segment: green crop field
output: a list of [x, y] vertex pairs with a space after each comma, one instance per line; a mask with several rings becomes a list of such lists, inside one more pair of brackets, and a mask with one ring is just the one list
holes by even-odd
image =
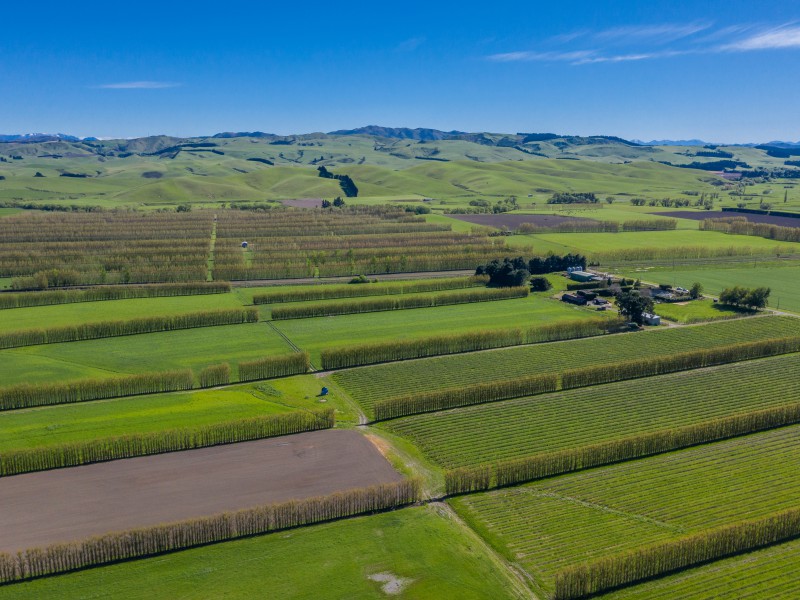
[[213, 390], [150, 395], [12, 411], [0, 412], [0, 451], [43, 446], [108, 437], [206, 425], [218, 422], [293, 410], [292, 406], [276, 402], [280, 398], [259, 392], [257, 384]]
[[329, 348], [388, 340], [411, 339], [485, 329], [534, 326], [563, 321], [593, 317], [597, 315], [587, 310], [574, 307], [561, 302], [535, 295], [526, 298], [407, 310], [278, 321], [273, 324], [298, 346], [311, 354], [313, 362], [318, 360], [320, 350]]
[[458, 467], [591, 445], [646, 433], [677, 428], [728, 416], [778, 406], [795, 401], [796, 373], [800, 367], [800, 355], [796, 354], [686, 372], [615, 383], [481, 405], [438, 413], [417, 415], [389, 421], [381, 426], [412, 441], [432, 460], [446, 468]]
[[581, 472], [518, 487], [453, 499], [451, 504], [508, 558], [517, 562], [532, 575], [539, 589], [552, 589], [553, 574], [561, 568], [653, 542], [671, 539], [687, 533], [758, 517], [797, 506], [797, 495], [800, 491], [800, 473], [794, 466], [800, 458], [800, 426], [793, 426], [666, 454], [654, 457]]
[[723, 267], [719, 268], [663, 268], [632, 271], [626, 271], [626, 276], [640, 278], [644, 281], [654, 281], [682, 286], [687, 288], [694, 282], [701, 282], [707, 294], [717, 294], [725, 288], [737, 285], [748, 287], [770, 287], [771, 293], [768, 303], [771, 307], [800, 313], [800, 266], [769, 263], [765, 265], [751, 262], [748, 267], [744, 263], [738, 268]]
[[616, 251], [637, 251], [642, 252], [649, 249], [663, 251], [680, 247], [700, 247], [716, 251], [737, 249], [740, 254], [763, 256], [775, 255], [778, 250], [782, 253], [800, 253], [800, 244], [789, 242], [779, 242], [755, 236], [735, 235], [712, 231], [695, 230], [606, 233], [554, 233], [512, 236], [508, 238], [509, 244], [523, 246], [532, 246], [536, 249], [542, 242], [549, 248], [558, 248], [557, 253], [579, 252], [591, 257], [606, 257]]
[[796, 334], [800, 331], [800, 321], [790, 317], [759, 317], [681, 328], [667, 329], [597, 338], [551, 343], [451, 356], [439, 357], [352, 369], [337, 373], [332, 377], [368, 410], [376, 400], [410, 393], [435, 390], [558, 370], [616, 362], [663, 354]]
[[673, 600], [677, 598], [684, 600], [753, 600], [780, 599], [791, 600], [797, 596], [797, 591], [800, 587], [800, 540], [795, 540], [712, 563], [600, 596], [605, 600]]
[[65, 600], [93, 600], [102, 598], [149, 599], [155, 596], [179, 598], [210, 597], [245, 599], [257, 597], [334, 600], [345, 598], [378, 599], [394, 596], [381, 589], [393, 579], [400, 582], [399, 597], [420, 600], [445, 598], [509, 600], [526, 596], [518, 591], [520, 584], [504, 569], [473, 532], [457, 523], [442, 508], [418, 507], [394, 512], [324, 524], [109, 566], [0, 588], [0, 600], [55, 597]]
[[208, 365], [230, 361], [232, 369], [236, 362], [255, 359], [270, 355], [290, 353], [292, 350], [280, 336], [265, 323], [212, 327], [35, 346], [0, 351], [0, 380], [5, 385], [51, 381], [62, 381], [70, 379], [168, 370], [189, 367], [196, 371]]
[[0, 331], [8, 331], [54, 327], [104, 321], [119, 321], [143, 317], [160, 316], [229, 308], [236, 308], [242, 305], [235, 294], [205, 294], [200, 295], [97, 301], [23, 308], [7, 309], [0, 313]]

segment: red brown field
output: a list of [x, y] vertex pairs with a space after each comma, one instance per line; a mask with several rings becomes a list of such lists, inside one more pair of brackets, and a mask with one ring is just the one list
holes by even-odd
[[198, 517], [265, 504], [324, 495], [344, 490], [400, 480], [400, 476], [366, 437], [352, 430], [326, 430], [263, 440], [110, 462], [3, 478], [0, 493], [0, 551], [14, 552], [31, 547], [77, 540], [109, 532]]

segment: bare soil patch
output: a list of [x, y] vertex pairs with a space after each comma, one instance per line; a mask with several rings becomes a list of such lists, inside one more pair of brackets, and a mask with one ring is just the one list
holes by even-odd
[[466, 214], [462, 215], [452, 214], [446, 216], [478, 225], [500, 228], [504, 226], [513, 231], [523, 223], [529, 223], [543, 227], [551, 227], [572, 222], [596, 222], [595, 220], [582, 217], [566, 217], [558, 215], [540, 214]]
[[749, 222], [768, 224], [789, 227], [800, 227], [800, 213], [797, 218], [791, 217], [743, 213], [731, 211], [673, 211], [655, 213], [660, 216], [689, 219], [701, 221], [708, 218], [720, 218], [745, 217]]
[[295, 199], [281, 200], [281, 203], [287, 206], [295, 207], [300, 208], [321, 208], [322, 198], [304, 198], [302, 199]]
[[0, 551], [13, 552], [27, 548], [78, 540], [110, 532], [193, 518], [271, 503], [324, 495], [353, 488], [397, 481], [402, 478], [366, 437], [354, 430], [326, 430], [255, 441], [13, 476], [0, 478]]

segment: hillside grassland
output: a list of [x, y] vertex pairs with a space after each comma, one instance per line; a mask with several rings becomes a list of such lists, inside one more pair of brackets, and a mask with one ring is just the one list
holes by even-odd
[[639, 379], [474, 406], [456, 410], [412, 416], [389, 421], [379, 426], [414, 442], [431, 460], [446, 468], [460, 467], [593, 445], [648, 433], [693, 425], [732, 415], [763, 410], [795, 401], [796, 373], [800, 367], [800, 354], [789, 355], [647, 378], [644, 383]]
[[800, 585], [800, 540], [794, 540], [712, 563], [599, 596], [605, 600], [671, 600], [677, 598], [688, 600], [737, 600], [788, 599], [794, 598]]
[[757, 317], [683, 328], [659, 329], [651, 331], [518, 347], [450, 356], [438, 357], [344, 370], [333, 375], [334, 379], [364, 407], [369, 408], [375, 400], [394, 396], [493, 381], [572, 368], [631, 360], [653, 355], [667, 354], [770, 338], [783, 337], [800, 333], [800, 321], [790, 317]]
[[541, 589], [550, 590], [554, 573], [565, 566], [602, 557], [650, 543], [795, 507], [800, 478], [793, 466], [800, 457], [800, 427], [794, 426], [568, 475], [518, 487], [452, 499], [450, 503], [500, 551], [530, 572]]
[[5, 385], [59, 381], [78, 378], [130, 374], [186, 368], [191, 368], [196, 372], [209, 365], [229, 362], [235, 376], [236, 363], [272, 355], [292, 353], [292, 349], [280, 336], [265, 323], [248, 324], [201, 328], [17, 348], [0, 351], [0, 380]]
[[[329, 523], [240, 540], [23, 583], [0, 587], [0, 600], [11, 600], [35, 597], [58, 597], [67, 600], [97, 600], [101, 598], [148, 599], [156, 592], [159, 596], [181, 598], [195, 597], [200, 589], [203, 596], [243, 599], [265, 596], [290, 599], [315, 598], [323, 599], [358, 598], [379, 600], [389, 595], [381, 589], [394, 578], [402, 581], [400, 597], [421, 600], [455, 597], [471, 600], [494, 598], [501, 600], [525, 597], [517, 591], [519, 585], [473, 533], [433, 507], [416, 507], [403, 510]], [[389, 581], [375, 581], [373, 576], [389, 575]]]

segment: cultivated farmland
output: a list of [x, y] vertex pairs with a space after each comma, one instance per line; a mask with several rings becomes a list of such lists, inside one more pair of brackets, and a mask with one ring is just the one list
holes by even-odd
[[[105, 533], [193, 518], [265, 504], [324, 495], [357, 487], [397, 481], [401, 478], [363, 435], [352, 431], [328, 431], [168, 454], [86, 466], [78, 468], [14, 476], [3, 480], [0, 492], [3, 507], [16, 507], [2, 512], [0, 551], [11, 552], [59, 542], [78, 540]], [[58, 510], [53, 511], [52, 496], [58, 496]]]
[[353, 369], [338, 373], [333, 377], [368, 411], [375, 401], [398, 395], [460, 386], [582, 366], [598, 365], [635, 359], [652, 355], [665, 354], [799, 334], [800, 322], [790, 317], [765, 317], [716, 323], [702, 326], [622, 335], [611, 338], [595, 338], [442, 357]]
[[798, 460], [800, 428], [795, 426], [589, 471], [518, 487], [452, 500], [452, 504], [510, 559], [519, 562], [534, 578], [539, 589], [552, 594], [555, 574], [567, 566], [598, 559], [653, 543], [677, 538], [682, 535], [768, 515], [795, 506], [800, 481], [792, 465]]
[[[433, 460], [447, 468], [461, 467], [582, 447], [663, 430], [669, 430], [710, 421], [734, 414], [753, 412], [796, 402], [793, 392], [796, 388], [795, 373], [800, 367], [800, 355], [790, 355], [661, 376], [554, 393], [393, 420], [381, 425], [394, 433], [409, 438]], [[733, 387], [728, 384], [734, 376], [742, 383]]]

